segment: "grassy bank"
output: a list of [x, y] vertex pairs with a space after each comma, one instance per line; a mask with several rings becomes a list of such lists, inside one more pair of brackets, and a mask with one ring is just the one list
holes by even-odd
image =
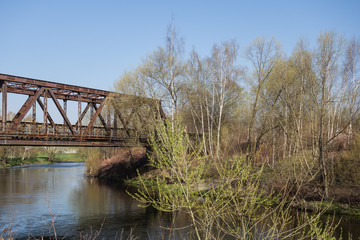
[[313, 210], [322, 210], [330, 214], [336, 213], [335, 214], [345, 215], [360, 216], [360, 206], [353, 205], [340, 203], [339, 202], [319, 201], [300, 201], [295, 204], [293, 204], [293, 207], [298, 208], [296, 209], [315, 211]]
[[48, 155], [44, 153], [39, 153], [35, 156], [30, 158], [21, 159], [23, 158], [17, 157], [13, 158], [9, 158], [6, 163], [4, 163], [0, 162], [0, 168], [3, 167], [8, 167], [21, 165], [30, 164], [52, 163], [61, 162], [82, 162], [86, 160], [78, 153], [60, 153], [55, 156], [54, 161], [50, 161]]

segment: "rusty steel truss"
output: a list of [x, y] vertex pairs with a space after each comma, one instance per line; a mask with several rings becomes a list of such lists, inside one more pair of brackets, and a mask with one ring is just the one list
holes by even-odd
[[[0, 145], [15, 146], [132, 146], [138, 144], [146, 144], [146, 135], [141, 133], [141, 129], [136, 129], [140, 124], [132, 124], [131, 122], [135, 113], [131, 99], [135, 101], [138, 97], [120, 94], [107, 91], [71, 85], [28, 78], [3, 74], [0, 74], [0, 87], [2, 98], [2, 106], [0, 134]], [[7, 119], [8, 111], [8, 93], [25, 95], [29, 96], [12, 119]], [[71, 123], [67, 113], [67, 101], [73, 101], [77, 102], [77, 119], [76, 123]], [[49, 98], [53, 101], [56, 108], [62, 117], [63, 123], [56, 123], [48, 110], [48, 102]], [[109, 104], [109, 99], [121, 99], [126, 98], [129, 104], [125, 107], [117, 108], [115, 104]], [[146, 98], [146, 102], [156, 103], [157, 109], [161, 116], [164, 117], [161, 107], [160, 101]], [[36, 116], [37, 111], [36, 106], [40, 107], [43, 113], [43, 122], [38, 122]], [[86, 113], [88, 115], [87, 124], [83, 124]], [[25, 121], [24, 118], [30, 115], [30, 120]], [[85, 103], [87, 107], [81, 109]]]

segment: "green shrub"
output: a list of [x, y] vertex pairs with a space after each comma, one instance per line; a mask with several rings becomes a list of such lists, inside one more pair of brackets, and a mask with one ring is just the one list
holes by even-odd
[[98, 173], [102, 159], [102, 155], [100, 151], [96, 148], [94, 148], [88, 156], [85, 161], [85, 165], [87, 170], [87, 174], [91, 176], [96, 176]]

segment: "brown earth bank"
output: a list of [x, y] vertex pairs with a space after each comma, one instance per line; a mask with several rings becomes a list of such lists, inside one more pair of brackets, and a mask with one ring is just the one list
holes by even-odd
[[136, 147], [138, 148], [128, 148], [120, 149], [111, 157], [101, 162], [98, 172], [96, 176], [97, 177], [102, 180], [108, 181], [121, 182], [126, 179], [129, 179], [137, 176], [139, 171], [139, 174], [147, 170], [147, 166], [148, 159], [147, 155], [146, 148]]
[[[294, 207], [303, 208], [301, 207], [311, 208], [310, 203], [320, 203], [324, 201], [329, 202], [337, 206], [336, 209], [329, 209], [332, 210], [352, 214], [360, 215], [360, 186], [355, 184], [345, 183], [333, 183], [329, 190], [329, 198], [325, 200], [323, 188], [317, 181], [312, 181], [302, 185], [300, 189], [297, 189], [295, 185], [287, 182], [289, 188], [286, 192], [291, 196], [296, 196], [296, 200], [294, 203]], [[113, 156], [101, 162], [96, 175], [99, 179], [108, 182], [120, 183], [127, 179], [136, 178], [140, 172], [145, 178], [154, 178], [158, 173], [155, 169], [150, 169], [147, 165], [148, 161], [147, 150], [141, 147], [135, 148], [122, 148], [117, 150]], [[265, 177], [260, 185], [265, 193], [278, 192], [284, 192], [284, 183], [277, 181], [272, 178]]]
[[[132, 148], [130, 149], [119, 149], [116, 154], [110, 158], [103, 161], [100, 165], [97, 177], [102, 180], [119, 182], [136, 177], [139, 173], [143, 174], [148, 171], [147, 176], [154, 171], [148, 172], [149, 168], [147, 166], [148, 160], [147, 153], [145, 148]], [[343, 185], [336, 185], [336, 184], [330, 188], [329, 197], [329, 201], [350, 206], [360, 207], [360, 186]], [[296, 194], [299, 202], [304, 200], [309, 202], [316, 201], [324, 201], [324, 193], [322, 187], [315, 182], [306, 184], [298, 191], [294, 188], [289, 190], [289, 194], [292, 195]], [[267, 192], [272, 192], [270, 191], [280, 192], [284, 189], [282, 184], [272, 183], [270, 188], [269, 184], [264, 183], [260, 186]]]

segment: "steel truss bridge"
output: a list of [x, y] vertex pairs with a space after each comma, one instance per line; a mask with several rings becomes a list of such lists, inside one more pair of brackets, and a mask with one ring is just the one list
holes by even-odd
[[[137, 144], [146, 144], [147, 138], [144, 126], [149, 118], [154, 116], [165, 117], [159, 100], [144, 98], [101, 90], [53, 82], [4, 74], [0, 74], [0, 90], [2, 95], [0, 137], [0, 145], [5, 146], [124, 146], [133, 146]], [[15, 115], [8, 119], [8, 93], [28, 96], [25, 101]], [[73, 101], [77, 105], [76, 122], [70, 122], [68, 112], [68, 101]], [[56, 123], [48, 110], [54, 110], [47, 101], [53, 100], [57, 112], [60, 113], [63, 123]], [[42, 121], [37, 120], [37, 106], [42, 110]]]

